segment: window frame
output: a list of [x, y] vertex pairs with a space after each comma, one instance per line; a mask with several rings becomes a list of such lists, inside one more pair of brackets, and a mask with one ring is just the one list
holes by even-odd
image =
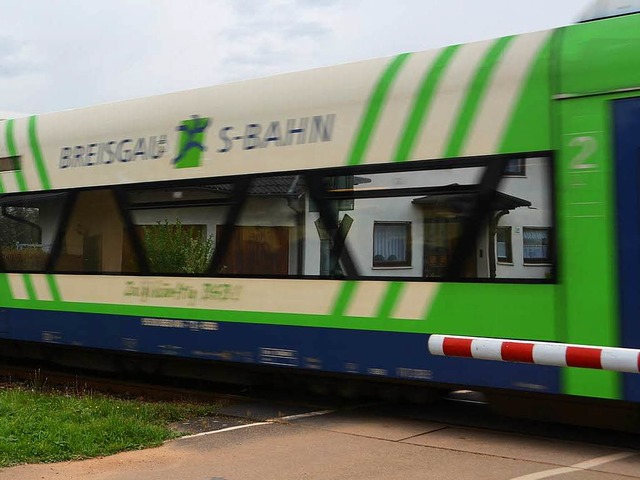
[[[377, 269], [410, 268], [412, 267], [412, 221], [382, 221], [374, 220], [372, 235], [372, 254], [371, 258], [372, 264], [372, 268]], [[404, 260], [390, 261], [384, 261], [376, 260], [375, 258], [376, 226], [404, 226], [405, 239], [404, 237], [406, 257]]]
[[[498, 226], [496, 229], [495, 243], [496, 255], [496, 259], [497, 263], [501, 264], [514, 265], [513, 258], [513, 226]], [[498, 235], [500, 231], [504, 231], [508, 231], [507, 241], [506, 243], [507, 257], [500, 257], [498, 251], [498, 244], [499, 242]]]
[[[547, 266], [554, 265], [554, 253], [553, 249], [554, 241], [553, 234], [554, 236], [554, 227], [527, 226], [523, 226], [522, 229], [523, 262], [523, 266]], [[547, 257], [543, 259], [528, 259], [525, 255], [525, 231], [542, 231], [547, 232]]]
[[[526, 163], [527, 157], [517, 157], [508, 160], [505, 168], [504, 177], [511, 178], [511, 177], [516, 178], [527, 177], [526, 170]], [[516, 172], [510, 172], [509, 169], [513, 164], [516, 164]]]

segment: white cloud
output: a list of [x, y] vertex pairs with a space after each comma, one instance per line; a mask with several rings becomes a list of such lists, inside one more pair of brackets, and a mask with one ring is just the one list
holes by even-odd
[[479, 3], [466, 0], [384, 0], [167, 0], [69, 0], [54, 2], [47, 0], [28, 0], [21, 2], [5, 2], [0, 22], [0, 108], [20, 111], [43, 112], [203, 86], [255, 77], [425, 49], [443, 45], [553, 27], [571, 22], [589, 4], [589, 0], [539, 0], [527, 3], [510, 0], [487, 0]]

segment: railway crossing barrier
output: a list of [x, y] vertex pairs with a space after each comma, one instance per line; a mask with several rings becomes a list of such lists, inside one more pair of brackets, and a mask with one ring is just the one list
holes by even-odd
[[640, 350], [636, 349], [609, 347], [604, 347], [532, 341], [520, 341], [504, 339], [442, 335], [431, 335], [428, 341], [428, 348], [431, 355], [469, 358], [498, 361], [528, 363], [564, 367], [574, 367], [598, 369], [630, 373], [640, 373]]

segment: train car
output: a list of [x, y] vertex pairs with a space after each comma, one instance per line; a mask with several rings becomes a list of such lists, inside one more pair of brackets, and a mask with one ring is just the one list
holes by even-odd
[[261, 365], [289, 371], [312, 372], [436, 385], [640, 402], [640, 377], [630, 373], [442, 357], [429, 354], [426, 340], [436, 334], [626, 348], [640, 348], [640, 162], [640, 14], [629, 13], [545, 31], [160, 96], [0, 122], [0, 336], [5, 343], [24, 342], [207, 360], [213, 368], [221, 363]]

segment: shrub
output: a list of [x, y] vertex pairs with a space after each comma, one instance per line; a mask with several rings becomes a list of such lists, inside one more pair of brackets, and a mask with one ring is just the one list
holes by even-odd
[[143, 227], [143, 237], [150, 268], [153, 273], [182, 273], [199, 274], [207, 271], [213, 252], [213, 236], [204, 236], [193, 227], [184, 225], [177, 218], [175, 223], [170, 223], [165, 218], [164, 222], [157, 221], [157, 225]]

